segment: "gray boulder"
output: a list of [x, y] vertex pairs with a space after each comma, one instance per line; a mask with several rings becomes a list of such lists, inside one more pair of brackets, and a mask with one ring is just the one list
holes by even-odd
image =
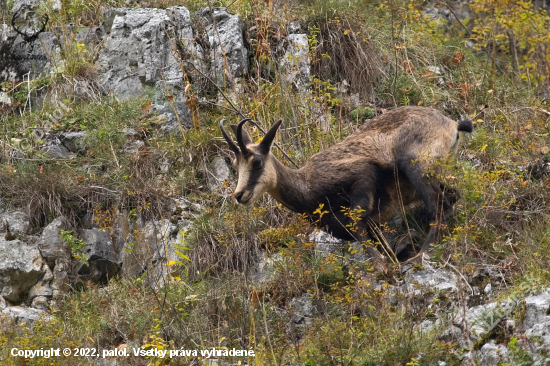
[[473, 342], [487, 334], [502, 320], [506, 318], [513, 308], [516, 303], [509, 301], [504, 301], [500, 303], [491, 303], [475, 306], [468, 309], [464, 312], [461, 309], [455, 317], [453, 323], [464, 329], [468, 330], [470, 338]]
[[291, 312], [293, 321], [296, 324], [301, 324], [302, 326], [309, 327], [313, 324], [313, 317], [316, 310], [314, 306], [310, 295], [306, 293], [299, 297], [292, 299], [289, 304], [289, 311]]
[[287, 48], [284, 56], [280, 63], [283, 69], [283, 75], [286, 82], [294, 84], [298, 90], [302, 91], [306, 90], [309, 83], [310, 75], [310, 69], [309, 46], [307, 34], [289, 34], [287, 40], [289, 44]]
[[52, 288], [49, 286], [53, 278], [53, 275], [47, 264], [44, 264], [42, 268], [43, 275], [39, 281], [34, 285], [30, 289], [28, 293], [28, 300], [32, 300], [36, 297], [42, 296], [43, 297], [51, 297], [53, 293]]
[[38, 296], [34, 298], [32, 302], [32, 308], [43, 310], [48, 310], [49, 308], [49, 298], [45, 296]]
[[256, 285], [262, 285], [268, 282], [273, 281], [276, 277], [276, 271], [278, 266], [282, 265], [283, 261], [283, 256], [279, 253], [267, 254], [262, 252], [260, 257], [257, 263], [253, 266], [251, 266], [252, 270], [250, 275], [252, 282]]
[[42, 255], [47, 262], [53, 263], [60, 257], [69, 259], [71, 254], [69, 245], [63, 241], [61, 234], [61, 230], [69, 230], [69, 225], [64, 217], [58, 217], [52, 221], [49, 225], [44, 228], [39, 240], [38, 241], [38, 247]]
[[43, 144], [41, 145], [41, 149], [48, 158], [55, 159], [67, 159], [71, 156], [69, 151], [63, 144], [59, 136], [52, 134], [47, 134]]
[[42, 2], [41, 0], [16, 0], [13, 4], [12, 8], [12, 12], [15, 13], [19, 11], [22, 11], [27, 10], [27, 11], [36, 9]]
[[62, 144], [69, 152], [74, 153], [79, 153], [85, 151], [82, 145], [84, 137], [85, 137], [86, 133], [85, 131], [79, 131], [77, 132], [67, 132], [60, 134], [59, 138]]
[[28, 293], [27, 299], [27, 303], [32, 301], [32, 307], [35, 308], [46, 310], [49, 308], [50, 300], [52, 299], [53, 291], [51, 284], [53, 279], [53, 275], [47, 264], [44, 264], [42, 268], [43, 272], [43, 275], [36, 284], [31, 287]]
[[346, 261], [348, 265], [364, 267], [362, 268], [367, 269], [370, 259], [366, 252], [365, 247], [359, 242], [351, 242], [333, 237], [331, 234], [320, 230], [316, 230], [309, 235], [309, 241], [315, 243], [315, 255], [319, 258], [325, 258], [330, 255], [334, 254], [342, 256], [349, 252], [350, 255]]
[[509, 364], [510, 360], [510, 354], [506, 346], [502, 345], [497, 345], [494, 341], [490, 341], [482, 346], [480, 350], [472, 352], [467, 352], [462, 359], [462, 365], [465, 366], [477, 365], [488, 366], [495, 366], [505, 364]]
[[15, 211], [11, 212], [7, 212], [0, 214], [0, 227], [6, 228], [6, 221], [9, 225], [9, 229], [12, 234], [27, 234], [30, 228], [30, 218], [27, 214], [20, 211]]
[[69, 275], [70, 269], [69, 260], [62, 258], [58, 258], [56, 261], [55, 266], [53, 270], [53, 278], [51, 283], [52, 293], [52, 298], [51, 303], [54, 308], [58, 309], [61, 307], [64, 295], [68, 292], [69, 288]]
[[166, 260], [166, 249], [168, 249], [168, 257], [173, 258], [174, 254], [173, 248], [168, 248], [167, 243], [170, 239], [176, 236], [178, 230], [176, 225], [165, 219], [166, 220], [149, 221], [135, 231], [137, 235], [134, 241], [134, 245], [121, 253], [122, 259], [122, 267], [125, 274], [131, 277], [138, 276], [149, 268], [151, 264], [155, 264], [162, 260]]
[[550, 354], [550, 319], [534, 325], [529, 329], [524, 334], [531, 339], [535, 346], [535, 350], [539, 353], [544, 354]]
[[184, 260], [176, 254], [177, 249], [174, 245], [186, 246], [184, 240], [184, 233], [191, 225], [189, 220], [179, 220], [176, 224], [167, 219], [146, 222], [135, 231], [136, 235], [133, 239], [134, 245], [125, 248], [121, 253], [122, 261], [122, 269], [127, 276], [134, 277], [138, 276], [145, 272], [147, 273], [146, 279], [152, 286], [156, 288], [164, 285], [169, 278], [170, 265], [167, 264]]
[[30, 72], [30, 78], [34, 79], [48, 74], [52, 67], [50, 55], [59, 49], [58, 41], [53, 33], [49, 32], [43, 32], [38, 35], [36, 40], [30, 42], [26, 42], [21, 35], [15, 32], [12, 27], [2, 23], [0, 26], [0, 82], [5, 81], [18, 81], [22, 80], [24, 75]]
[[416, 326], [414, 328], [422, 334], [430, 332], [435, 326], [435, 322], [431, 320], [427, 319], [426, 319]]
[[[210, 163], [210, 168], [208, 171], [208, 186], [211, 192], [219, 191], [225, 181], [229, 180], [231, 174], [230, 169], [224, 158], [219, 156], [215, 156]], [[223, 195], [227, 195], [228, 194], [227, 190], [222, 190], [220, 193]]]
[[[60, 51], [67, 44], [82, 43], [96, 47], [101, 41], [104, 36], [104, 31], [102, 27], [92, 27], [78, 30], [72, 24], [52, 29], [52, 32], [35, 32], [40, 30], [45, 19], [37, 15], [33, 10], [34, 4], [43, 1], [23, 0], [15, 4], [14, 9], [18, 8], [25, 9], [15, 14], [16, 20], [20, 18], [21, 25], [18, 32], [10, 25], [4, 24], [0, 25], [0, 81], [23, 81], [23, 76], [29, 73], [31, 79], [47, 76], [53, 72], [62, 72], [64, 68], [64, 61]], [[80, 86], [75, 84], [72, 91], [81, 96], [87, 89], [81, 90]], [[60, 5], [59, 0], [53, 0], [53, 8]], [[65, 35], [70, 36], [70, 41], [65, 41]], [[35, 100], [31, 103], [34, 109]], [[28, 28], [29, 24], [33, 24], [32, 28]], [[36, 101], [41, 103], [40, 99]]]
[[502, 345], [497, 345], [492, 341], [487, 343], [480, 349], [479, 354], [479, 358], [481, 362], [481, 365], [488, 366], [496, 366], [500, 363], [509, 362], [509, 352], [506, 346]]
[[[23, 325], [24, 322], [24, 327], [30, 328], [40, 319], [47, 321], [51, 319], [51, 315], [47, 314], [44, 310], [32, 308], [28, 308], [17, 306], [9, 306], [2, 310], [2, 312], [7, 318], [11, 319], [11, 324]], [[0, 324], [0, 331], [7, 326], [5, 318]]]
[[225, 7], [214, 7], [201, 9], [196, 11], [195, 15], [201, 17], [205, 20], [205, 31], [208, 41], [205, 51], [205, 58], [209, 60], [213, 74], [218, 85], [223, 86], [232, 84], [236, 78], [240, 78], [248, 75], [248, 65], [247, 50], [244, 43], [243, 34], [243, 27], [239, 16], [230, 14]]
[[[8, 93], [4, 92], [0, 92], [0, 104], [2, 104], [6, 106], [10, 106], [12, 104], [12, 100]], [[2, 145], [4, 145], [3, 143]]]
[[527, 330], [540, 323], [550, 321], [550, 289], [545, 290], [547, 291], [537, 295], [528, 296], [525, 300], [525, 316], [522, 325], [524, 330]]
[[189, 40], [193, 38], [190, 13], [185, 7], [172, 7], [167, 9], [110, 9], [104, 29], [109, 33], [99, 54], [97, 64], [101, 70], [100, 83], [106, 91], [111, 90], [122, 99], [143, 94], [147, 86], [154, 88], [155, 92], [155, 102], [152, 106], [154, 111], [167, 118], [167, 125], [163, 128], [168, 132], [178, 130], [176, 117], [173, 113], [175, 109], [181, 123], [186, 126], [191, 126], [191, 118], [189, 110], [185, 102], [183, 75], [177, 56], [173, 49], [175, 42], [182, 39]]
[[38, 283], [31, 287], [31, 288], [28, 295], [28, 299], [31, 300], [37, 297], [44, 297], [49, 298], [53, 295], [53, 291], [51, 287], [50, 288], [50, 283], [52, 276], [51, 272], [49, 272], [49, 280], [44, 279], [39, 281]]
[[122, 148], [120, 152], [125, 153], [134, 154], [138, 152], [140, 148], [142, 148], [145, 144], [145, 142], [141, 140], [133, 140], [135, 141], [130, 141], [125, 143]]
[[532, 339], [532, 340], [535, 345], [535, 350], [539, 353], [550, 354], [550, 289], [548, 289], [544, 292], [537, 295], [528, 296], [525, 300], [525, 316], [522, 323], [522, 328], [524, 329], [525, 335]]
[[43, 261], [38, 248], [29, 245], [19, 240], [7, 241], [2, 237], [0, 237], [0, 282], [1, 296], [8, 301], [15, 303], [22, 301], [31, 287], [35, 285], [44, 274], [45, 263]]
[[323, 258], [327, 256], [332, 253], [342, 253], [343, 248], [347, 248], [347, 241], [336, 238], [329, 234], [323, 231], [317, 230], [310, 234], [309, 241], [315, 243], [315, 250], [316, 256]]
[[82, 229], [78, 231], [78, 236], [87, 243], [81, 248], [81, 252], [88, 256], [87, 263], [78, 263], [76, 270], [78, 279], [84, 282], [90, 280], [95, 282], [106, 283], [112, 278], [117, 275], [120, 270], [119, 255], [116, 251], [109, 231], [96, 228], [90, 229]]
[[[468, 18], [472, 18], [472, 10], [469, 5], [469, 1], [452, 1], [450, 5], [442, 7], [434, 5], [428, 5], [424, 11], [424, 14], [434, 19], [441, 19], [452, 22], [458, 21], [462, 22]], [[448, 6], [452, 6], [452, 12], [450, 7]]]
[[421, 294], [423, 289], [427, 288], [431, 290], [444, 291], [457, 291], [457, 277], [453, 272], [445, 269], [426, 268], [418, 271], [408, 271], [405, 276], [405, 280], [406, 288], [409, 293]]
[[[46, 0], [17, 0], [13, 3], [12, 10], [13, 13], [23, 10], [32, 11], [38, 8], [42, 4], [46, 3]], [[52, 10], [57, 11], [61, 8], [61, 0], [52, 0], [47, 2], [51, 3]]]

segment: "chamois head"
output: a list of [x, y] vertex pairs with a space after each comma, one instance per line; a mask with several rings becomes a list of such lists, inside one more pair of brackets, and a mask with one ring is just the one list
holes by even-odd
[[237, 143], [235, 143], [225, 130], [223, 124], [225, 120], [220, 120], [220, 126], [222, 133], [230, 148], [235, 154], [235, 158], [232, 164], [238, 173], [238, 181], [234, 195], [237, 201], [244, 205], [249, 205], [264, 193], [272, 191], [277, 186], [277, 175], [275, 165], [276, 158], [270, 153], [271, 147], [278, 129], [282, 122], [281, 120], [275, 123], [265, 135], [260, 143], [254, 144], [250, 136], [247, 131], [243, 129], [244, 122], [251, 120], [249, 117], [240, 121], [238, 125], [230, 125], [237, 138]]

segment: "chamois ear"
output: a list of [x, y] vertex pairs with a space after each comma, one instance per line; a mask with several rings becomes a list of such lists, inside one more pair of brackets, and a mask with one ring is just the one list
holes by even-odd
[[224, 125], [225, 119], [223, 119], [219, 122], [221, 131], [224, 138], [228, 144], [229, 148], [237, 155], [240, 153], [239, 149], [237, 145], [233, 140], [228, 134], [225, 130]]
[[[252, 142], [252, 140], [248, 132], [243, 128], [242, 131], [242, 142], [246, 145], [251, 144]], [[233, 131], [236, 136], [237, 134], [237, 132], [238, 126], [233, 124], [230, 126]]]
[[282, 122], [282, 120], [279, 120], [268, 130], [263, 139], [260, 143], [259, 146], [260, 152], [265, 155], [267, 155], [268, 154], [270, 150], [275, 137], [276, 133]]

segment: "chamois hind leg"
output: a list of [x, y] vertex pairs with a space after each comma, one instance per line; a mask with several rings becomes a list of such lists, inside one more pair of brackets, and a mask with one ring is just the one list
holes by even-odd
[[427, 238], [424, 242], [419, 253], [414, 257], [408, 260], [407, 263], [415, 262], [425, 254], [429, 253], [432, 244], [441, 240], [447, 218], [452, 215], [453, 209], [452, 205], [445, 196], [440, 183], [435, 177], [426, 176], [425, 171], [419, 162], [413, 163], [411, 158], [403, 159], [398, 163], [399, 172], [407, 178], [415, 190], [419, 197], [427, 207], [427, 221], [430, 226]]

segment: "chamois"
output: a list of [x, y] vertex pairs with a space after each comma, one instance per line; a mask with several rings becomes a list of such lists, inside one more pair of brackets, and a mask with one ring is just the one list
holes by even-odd
[[[426, 239], [414, 260], [429, 252], [431, 244], [440, 240], [445, 221], [453, 212], [452, 202], [444, 193], [442, 184], [432, 175], [425, 173], [434, 167], [434, 161], [457, 152], [460, 131], [470, 133], [474, 130], [470, 120], [456, 122], [434, 109], [426, 107], [408, 106], [388, 111], [366, 122], [355, 132], [342, 141], [311, 157], [301, 169], [290, 169], [280, 163], [270, 151], [277, 131], [282, 121], [273, 124], [260, 143], [254, 144], [243, 126], [248, 119], [244, 119], [237, 125], [230, 125], [237, 138], [236, 144], [225, 130], [223, 124], [225, 120], [220, 121], [221, 131], [230, 148], [235, 154], [234, 166], [238, 172], [238, 181], [234, 196], [240, 204], [249, 205], [266, 192], [292, 211], [304, 214], [335, 237], [347, 240], [362, 240], [373, 238], [373, 225], [382, 224], [399, 214], [401, 205], [406, 206], [420, 200], [426, 205], [430, 228]], [[360, 216], [353, 227], [349, 212], [356, 209]], [[380, 252], [372, 249], [367, 251], [375, 261], [382, 258]], [[322, 205], [326, 213], [320, 217], [313, 213]]]

